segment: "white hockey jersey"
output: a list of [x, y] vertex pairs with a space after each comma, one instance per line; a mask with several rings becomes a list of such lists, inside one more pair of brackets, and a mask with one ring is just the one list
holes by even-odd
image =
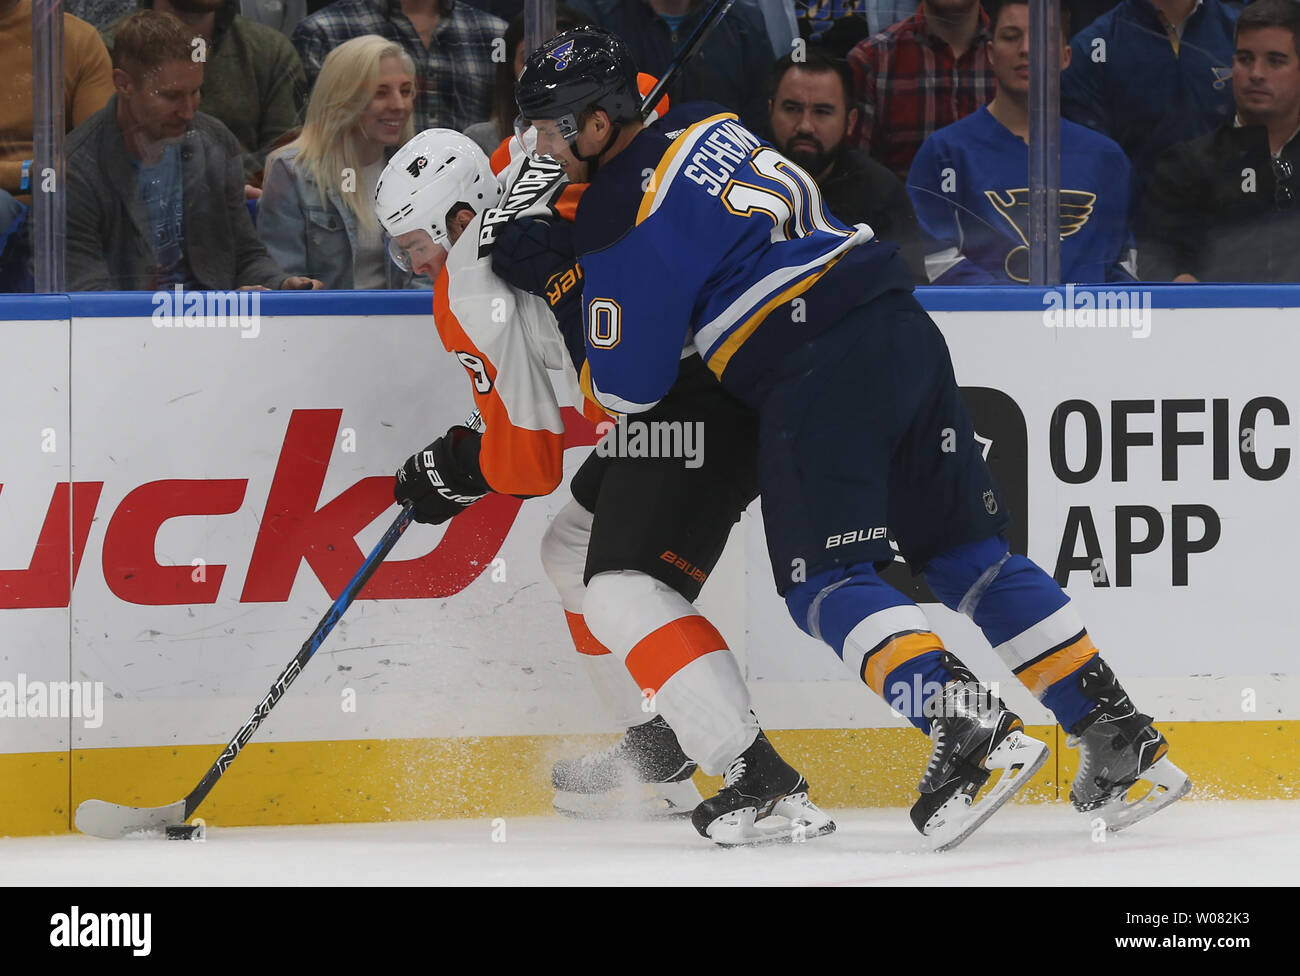
[[[475, 401], [485, 424], [479, 463], [485, 479], [495, 492], [526, 496], [548, 495], [562, 481], [564, 429], [560, 407], [583, 404], [577, 377], [547, 300], [508, 285], [493, 272], [491, 256], [496, 226], [519, 216], [571, 219], [582, 187], [567, 184], [558, 164], [535, 162], [521, 155], [500, 175], [506, 188], [498, 207], [478, 213], [452, 248], [434, 289], [434, 318], [442, 343], [466, 368], [471, 377]], [[567, 396], [558, 396], [548, 371], [562, 372]]]

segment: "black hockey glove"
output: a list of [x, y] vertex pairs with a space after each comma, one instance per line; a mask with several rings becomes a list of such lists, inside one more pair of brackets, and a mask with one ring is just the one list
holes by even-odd
[[582, 271], [576, 260], [572, 224], [562, 220], [550, 221], [520, 216], [498, 230], [492, 258], [494, 272], [510, 285], [546, 299], [555, 317], [575, 369], [580, 371], [585, 359], [585, 337], [582, 318]]
[[440, 524], [449, 520], [491, 491], [478, 466], [482, 434], [465, 426], [455, 426], [424, 450], [409, 458], [396, 473], [394, 496], [399, 504], [413, 504], [413, 520], [429, 524]]
[[559, 219], [552, 221], [528, 217], [518, 217], [498, 229], [492, 255], [493, 272], [512, 286], [545, 298], [558, 316], [561, 308], [566, 307], [581, 293], [581, 275], [577, 266], [572, 223]]

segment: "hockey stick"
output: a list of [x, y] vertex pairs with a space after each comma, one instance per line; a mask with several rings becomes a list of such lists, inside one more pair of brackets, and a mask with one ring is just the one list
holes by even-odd
[[[197, 829], [184, 825], [238, 755], [273, 708], [304, 668], [408, 527], [412, 519], [412, 506], [406, 505], [319, 622], [315, 629], [276, 680], [266, 695], [193, 790], [184, 798], [164, 806], [145, 808], [132, 807], [95, 799], [84, 800], [75, 811], [74, 823], [79, 832], [107, 839], [117, 839], [136, 832], [163, 829], [168, 837], [183, 838], [191, 836]], [[465, 426], [476, 428], [481, 420], [476, 409]]]
[[678, 53], [670, 63], [659, 80], [643, 100], [638, 115], [643, 120], [649, 115], [676, 74], [687, 61], [693, 56], [704, 41], [733, 5], [734, 0], [715, 0], [714, 4], [699, 23]]

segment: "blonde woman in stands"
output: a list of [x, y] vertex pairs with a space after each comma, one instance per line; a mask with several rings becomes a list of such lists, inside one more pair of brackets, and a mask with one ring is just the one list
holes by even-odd
[[385, 237], [373, 211], [374, 186], [390, 155], [413, 136], [412, 114], [416, 83], [413, 63], [400, 46], [374, 34], [351, 39], [330, 52], [324, 63], [307, 108], [301, 135], [270, 156], [258, 207], [257, 230], [271, 255], [284, 269], [321, 279], [329, 289], [370, 289], [430, 287], [399, 269], [387, 257]]

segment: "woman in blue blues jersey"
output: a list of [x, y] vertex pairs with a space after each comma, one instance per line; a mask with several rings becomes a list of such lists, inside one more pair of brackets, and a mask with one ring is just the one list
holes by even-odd
[[[1130, 701], [1101, 657], [1065, 593], [1040, 567], [1009, 550], [1003, 533], [1009, 518], [976, 441], [942, 335], [912, 295], [911, 276], [893, 244], [879, 242], [865, 223], [848, 228], [826, 212], [813, 179], [715, 104], [680, 104], [650, 126], [641, 123], [632, 62], [619, 38], [591, 27], [558, 35], [529, 56], [515, 89], [523, 120], [537, 128], [537, 152], [584, 171], [592, 182], [578, 206], [574, 235], [584, 278], [585, 388], [604, 408], [631, 415], [651, 410], [673, 385], [681, 358], [697, 351], [725, 389], [759, 413], [759, 473], [770, 560], [778, 589], [799, 626], [828, 644], [871, 689], [898, 707], [897, 688], [925, 689], [899, 710], [935, 741], [912, 812], [913, 823], [940, 847], [953, 847], [977, 828], [1045, 762], [1049, 750], [944, 647], [917, 604], [881, 580], [875, 568], [893, 560], [887, 532], [945, 605], [970, 615], [1004, 660], [1074, 738], [1082, 752], [1071, 800], [1118, 830], [1185, 794], [1190, 781], [1165, 758], [1169, 744]], [[780, 787], [757, 740], [728, 765], [724, 789], [696, 809], [696, 825], [705, 835], [739, 811], [779, 799]], [[1128, 796], [1139, 779], [1152, 785], [1140, 798]]]

